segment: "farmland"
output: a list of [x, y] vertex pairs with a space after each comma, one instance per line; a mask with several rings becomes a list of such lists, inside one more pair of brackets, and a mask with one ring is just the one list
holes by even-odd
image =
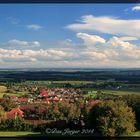
[[[133, 108], [133, 111], [136, 111], [136, 115], [137, 123], [135, 132], [128, 135], [132, 135], [136, 136], [139, 135], [140, 126], [139, 113], [140, 86], [140, 74], [139, 70], [135, 69], [125, 69], [97, 70], [63, 70], [65, 69], [59, 70], [51, 70], [53, 71], [41, 70], [0, 70], [0, 104], [2, 108], [1, 111], [7, 114], [7, 119], [3, 115], [4, 123], [0, 127], [0, 131], [6, 130], [4, 132], [0, 132], [0, 136], [26, 136], [35, 135], [41, 136], [44, 132], [46, 128], [57, 128], [61, 130], [65, 128], [80, 129], [83, 127], [88, 129], [88, 122], [87, 117], [89, 109], [101, 103], [106, 103], [120, 101], [125, 101], [128, 105], [128, 106]], [[85, 126], [82, 126], [81, 120], [85, 122]], [[76, 119], [78, 125], [74, 124]], [[15, 132], [12, 132], [13, 128]], [[82, 135], [79, 132], [78, 135]]]

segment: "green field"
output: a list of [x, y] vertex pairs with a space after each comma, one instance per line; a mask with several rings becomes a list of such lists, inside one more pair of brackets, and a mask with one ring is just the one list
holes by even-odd
[[98, 91], [100, 91], [107, 94], [121, 95], [132, 94], [140, 94], [140, 90], [122, 90], [108, 89], [110, 90], [106, 89], [100, 89], [90, 88], [86, 88], [82, 90], [84, 91], [96, 93]]
[[[140, 95], [140, 91], [128, 91], [124, 90], [126, 91], [122, 90], [99, 90], [99, 91], [100, 91], [105, 94], [113, 95], [124, 96], [122, 95], [134, 94], [132, 95], [136, 94], [134, 95]], [[86, 91], [88, 91], [88, 93], [83, 95], [85, 98], [94, 98], [98, 93], [97, 92], [98, 90], [97, 89], [91, 89]]]
[[120, 95], [133, 94], [140, 94], [140, 91], [134, 91], [120, 90], [102, 90], [103, 93], [116, 95]]
[[7, 91], [7, 87], [3, 86], [0, 85], [0, 92], [6, 92]]
[[24, 85], [28, 84], [33, 85], [33, 84], [44, 85], [51, 85], [52, 83], [55, 84], [73, 84], [71, 85], [75, 84], [79, 85], [84, 84], [92, 84], [96, 82], [92, 81], [77, 81], [79, 80], [74, 81], [70, 80], [62, 81], [53, 81], [55, 80], [51, 81], [50, 80], [48, 81], [49, 80], [42, 81], [44, 80], [40, 81], [42, 80], [35, 81], [30, 80], [20, 83], [16, 83], [16, 85], [22, 85], [26, 84]]
[[139, 138], [140, 134], [140, 131], [137, 131], [133, 133], [132, 136], [138, 136]]
[[0, 132], [0, 136], [3, 137], [1, 136], [8, 137], [16, 137], [29, 136], [39, 136], [42, 134], [39, 132]]
[[[53, 133], [55, 134], [49, 134], [43, 135], [39, 132], [0, 132], [0, 137], [21, 137], [32, 136], [30, 137], [35, 136], [63, 136], [59, 134], [57, 134]], [[129, 136], [139, 137], [140, 135], [140, 131], [137, 131], [132, 134]], [[83, 136], [85, 135], [81, 134], [77, 133], [79, 134], [70, 135], [73, 136]], [[86, 136], [88, 136], [87, 134]]]
[[64, 84], [68, 83], [71, 84], [83, 84], [96, 83], [92, 81], [53, 81], [53, 83], [57, 83]]
[[24, 92], [18, 92], [16, 93], [0, 93], [0, 98], [2, 98], [4, 94], [11, 96], [15, 96], [19, 97], [28, 93]]

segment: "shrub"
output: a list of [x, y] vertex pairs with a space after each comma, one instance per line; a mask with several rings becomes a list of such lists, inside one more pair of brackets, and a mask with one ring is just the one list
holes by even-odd
[[17, 106], [11, 99], [3, 99], [0, 103], [0, 104], [4, 109], [5, 111], [9, 111], [13, 108]]
[[74, 118], [78, 118], [80, 115], [80, 108], [78, 106], [77, 107], [75, 103], [70, 103], [67, 101], [61, 101], [63, 102], [55, 103], [52, 104], [47, 108], [46, 113], [46, 119], [54, 120], [58, 121], [59, 120], [64, 120], [68, 121]]
[[6, 119], [6, 114], [2, 106], [0, 106], [0, 123]]
[[2, 123], [5, 125], [4, 129], [9, 130], [15, 131], [19, 131], [23, 130], [24, 120], [21, 118], [17, 117], [16, 119], [8, 119], [4, 122]]
[[126, 95], [122, 97], [124, 98], [123, 99], [126, 103], [127, 101], [128, 106], [132, 107], [133, 111], [135, 111], [136, 119], [137, 123], [137, 127], [140, 127], [140, 95]]
[[122, 101], [115, 101], [109, 100], [111, 101], [102, 102], [97, 104], [90, 110], [89, 117], [88, 116], [89, 122], [88, 120], [89, 127], [94, 128], [95, 132], [98, 132], [100, 135], [105, 136], [117, 136], [128, 135], [132, 133], [135, 129], [135, 115], [130, 107], [128, 107], [126, 103]]

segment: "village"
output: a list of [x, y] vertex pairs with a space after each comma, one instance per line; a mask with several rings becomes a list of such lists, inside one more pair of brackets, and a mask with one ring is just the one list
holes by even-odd
[[22, 104], [31, 103], [29, 104], [34, 103], [46, 103], [48, 104], [53, 101], [60, 101], [69, 99], [73, 99], [73, 100], [75, 99], [82, 98], [82, 96], [80, 96], [80, 91], [78, 90], [62, 88], [46, 88], [39, 90], [39, 92], [37, 93], [30, 93], [28, 94], [28, 98], [26, 97], [22, 97], [18, 98], [17, 96], [11, 96], [12, 101], [16, 103], [14, 104]]
[[[90, 118], [92, 111], [96, 114], [97, 113], [103, 113], [102, 111], [98, 112], [96, 110], [98, 106], [104, 107], [106, 104], [109, 106], [115, 102], [120, 101], [120, 106], [122, 105], [122, 101], [127, 97], [127, 95], [119, 94], [117, 95], [116, 93], [121, 91], [113, 91], [111, 94], [111, 91], [101, 90], [88, 88], [88, 90], [85, 88], [80, 88], [66, 87], [64, 83], [61, 85], [65, 87], [59, 87], [54, 83], [50, 86], [40, 83], [33, 83], [24, 83], [20, 84], [16, 83], [11, 83], [1, 84], [1, 89], [0, 106], [1, 120], [0, 127], [0, 131], [16, 132], [17, 131], [23, 132], [23, 131], [27, 132], [38, 133], [38, 132], [42, 135], [49, 135], [45, 133], [47, 128], [57, 128], [58, 130], [62, 130], [68, 128], [71, 130], [80, 130], [80, 132], [85, 128], [89, 129], [93, 127], [92, 122], [94, 117]], [[106, 112], [108, 109], [105, 108]]]
[[[1, 102], [8, 102], [10, 101], [13, 106], [14, 107], [9, 107], [10, 105], [7, 107], [6, 115], [7, 119], [15, 119], [18, 117], [22, 118], [29, 122], [32, 122], [36, 120], [45, 120], [43, 123], [48, 121], [48, 120], [52, 119], [51, 117], [47, 119], [46, 118], [46, 116], [44, 115], [47, 109], [45, 108], [48, 107], [56, 105], [57, 107], [58, 103], [64, 104], [68, 102], [70, 104], [74, 104], [77, 102], [82, 100], [86, 104], [94, 105], [95, 104], [99, 102], [99, 100], [95, 100], [89, 99], [91, 100], [85, 100], [83, 94], [82, 96], [81, 91], [80, 89], [66, 88], [42, 88], [32, 87], [32, 92], [27, 94], [29, 95], [27, 96], [23, 95], [19, 96], [6, 96], [6, 94], [2, 97], [4, 98], [0, 98], [1, 104], [3, 103]], [[39, 121], [41, 122], [43, 121]]]
[[[100, 112], [96, 111], [98, 106], [104, 107], [107, 103], [107, 105], [112, 107], [112, 102], [120, 101], [120, 106], [122, 105], [121, 101], [127, 100], [127, 96], [128, 92], [119, 90], [120, 89], [114, 90], [109, 90], [105, 88], [97, 88], [98, 83], [84, 82], [75, 81], [75, 82], [66, 81], [52, 82], [48, 84], [44, 81], [25, 81], [19, 82], [15, 82], [9, 82], [1, 83], [0, 87], [1, 91], [0, 104], [1, 121], [0, 126], [0, 131], [17, 132], [21, 132], [26, 131], [24, 132], [40, 133], [40, 135], [49, 135], [45, 133], [45, 129], [56, 128], [59, 130], [63, 130], [67, 128], [71, 130], [80, 130], [80, 134], [83, 129], [89, 129], [93, 127], [92, 122], [95, 116], [91, 118], [89, 117], [93, 115], [92, 110], [96, 116], [96, 112], [103, 113], [102, 110]], [[111, 88], [122, 85], [117, 85], [113, 82], [112, 84], [110, 83], [105, 84]], [[99, 85], [102, 87], [102, 84]]]

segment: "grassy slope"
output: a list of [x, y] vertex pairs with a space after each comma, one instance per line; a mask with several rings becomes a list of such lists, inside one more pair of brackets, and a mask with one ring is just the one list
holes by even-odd
[[7, 137], [5, 136], [9, 137], [7, 136], [11, 137], [11, 136], [15, 137], [16, 135], [16, 137], [20, 136], [18, 137], [23, 136], [29, 136], [38, 135], [39, 137], [40, 133], [41, 132], [0, 132], [0, 136], [4, 136]]
[[[31, 137], [34, 136], [63, 136], [63, 135], [59, 134], [54, 134], [56, 133], [52, 134], [49, 134], [43, 135], [39, 132], [12, 132], [8, 131], [10, 132], [0, 132], [0, 137], [18, 137], [31, 136]], [[139, 137], [140, 135], [140, 131], [136, 131], [138, 132], [135, 132], [132, 134], [130, 136]], [[87, 136], [89, 135], [85, 135], [77, 133], [78, 134], [68, 135], [69, 134], [64, 135], [64, 136]], [[129, 136], [125, 136], [128, 137], [129, 137]]]
[[132, 136], [140, 136], [140, 131], [137, 131], [133, 133]]

